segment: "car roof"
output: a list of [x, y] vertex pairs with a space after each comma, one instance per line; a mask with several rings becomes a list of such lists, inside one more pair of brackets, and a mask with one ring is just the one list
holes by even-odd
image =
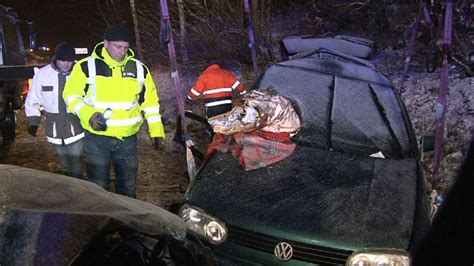
[[385, 156], [395, 158], [413, 157], [417, 152], [415, 151], [416, 143], [408, 117], [399, 97], [390, 81], [375, 69], [369, 61], [322, 48], [289, 60], [271, 65], [259, 78], [254, 88], [258, 90], [271, 90], [287, 98], [291, 101], [298, 112], [302, 121], [302, 129], [295, 139], [301, 144], [332, 150], [356, 154], [369, 155], [381, 151]]

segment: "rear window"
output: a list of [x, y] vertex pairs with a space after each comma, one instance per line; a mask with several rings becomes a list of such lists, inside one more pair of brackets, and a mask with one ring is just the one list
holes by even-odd
[[402, 105], [391, 84], [387, 79], [370, 67], [335, 57], [310, 57], [287, 61], [270, 66], [261, 76], [255, 89], [264, 90], [269, 89], [291, 100], [300, 115], [302, 122], [302, 128], [295, 140], [303, 145], [354, 154], [369, 155], [381, 152], [385, 158], [399, 158], [414, 157], [414, 152], [409, 135], [408, 126]]

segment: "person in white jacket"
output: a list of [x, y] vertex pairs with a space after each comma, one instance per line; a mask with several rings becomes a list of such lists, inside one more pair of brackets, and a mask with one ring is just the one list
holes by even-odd
[[47, 141], [52, 144], [59, 158], [60, 163], [63, 169], [65, 174], [78, 178], [82, 178], [83, 174], [83, 163], [84, 131], [77, 116], [68, 112], [62, 96], [64, 87], [74, 63], [75, 51], [73, 46], [67, 42], [63, 42], [56, 47], [55, 52], [50, 64], [45, 66], [35, 73], [30, 89], [25, 102], [25, 109], [28, 127], [27, 130], [35, 138], [42, 114], [45, 116], [44, 125]]

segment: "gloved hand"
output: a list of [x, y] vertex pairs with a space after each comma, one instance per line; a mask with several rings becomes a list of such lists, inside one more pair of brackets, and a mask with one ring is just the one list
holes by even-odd
[[38, 135], [36, 135], [38, 127], [37, 125], [30, 125], [32, 126], [28, 126], [27, 131], [29, 134], [35, 137]]
[[93, 114], [89, 120], [89, 123], [94, 130], [99, 131], [105, 131], [107, 128], [106, 121], [102, 114], [103, 113], [97, 112]]
[[153, 137], [152, 140], [152, 144], [155, 150], [158, 151], [160, 148], [160, 140], [161, 142], [160, 138], [156, 137]]
[[194, 105], [194, 101], [187, 98], [186, 97], [185, 103], [187, 107], [192, 107]]

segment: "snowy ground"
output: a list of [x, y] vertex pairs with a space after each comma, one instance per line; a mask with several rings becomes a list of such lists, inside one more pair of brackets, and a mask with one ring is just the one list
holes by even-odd
[[[440, 193], [444, 193], [452, 183], [467, 151], [474, 127], [474, 77], [465, 77], [455, 66], [451, 65], [449, 74], [445, 131], [445, 135], [439, 179], [433, 186]], [[423, 136], [429, 135], [434, 136], [435, 128], [435, 108], [438, 102], [439, 88], [439, 69], [433, 73], [428, 73], [422, 65], [414, 63], [410, 68], [408, 73], [409, 77], [405, 82], [405, 90], [401, 96], [406, 106], [417, 136], [418, 140]], [[403, 64], [402, 51], [379, 53], [376, 61], [378, 69], [389, 77], [398, 90], [401, 81]], [[423, 157], [426, 178], [431, 181], [433, 170], [433, 164], [434, 152], [424, 152]]]

